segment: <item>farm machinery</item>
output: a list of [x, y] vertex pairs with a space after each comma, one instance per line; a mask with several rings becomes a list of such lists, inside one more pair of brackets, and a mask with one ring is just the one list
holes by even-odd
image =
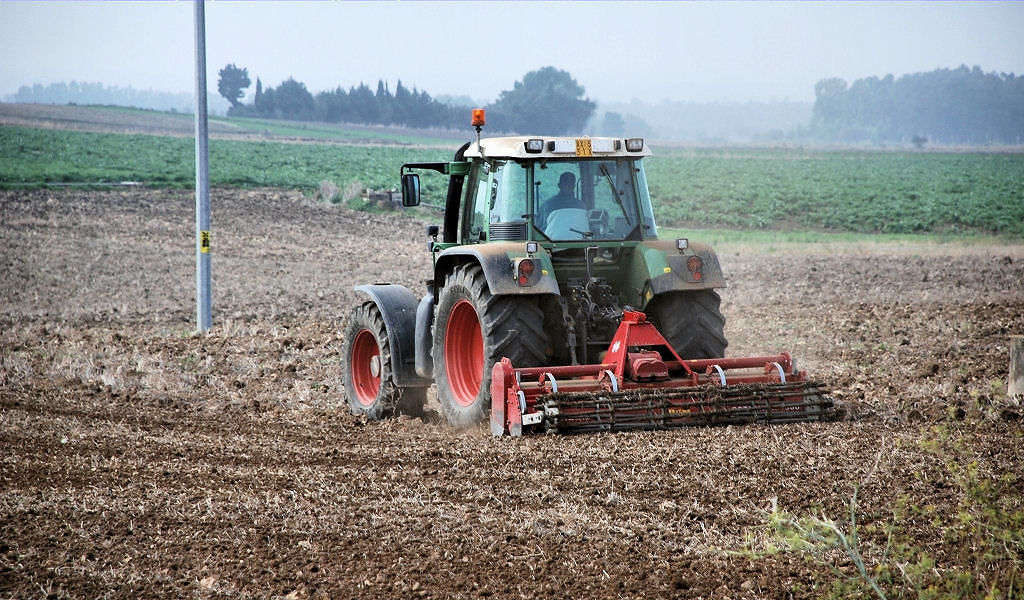
[[531, 431], [566, 433], [670, 428], [682, 426], [826, 420], [833, 416], [832, 401], [821, 385], [796, 368], [789, 354], [725, 358], [727, 343], [717, 290], [726, 286], [716, 253], [708, 245], [684, 239], [659, 240], [643, 165], [650, 151], [642, 138], [501, 137], [480, 139], [484, 111], [473, 111], [476, 139], [461, 146], [451, 161], [406, 163], [400, 170], [404, 206], [421, 204], [420, 172], [431, 171], [448, 176], [442, 226], [430, 225], [426, 233], [434, 268], [421, 298], [402, 285], [382, 283], [356, 286], [369, 298], [352, 312], [345, 326], [342, 355], [345, 392], [350, 410], [374, 420], [422, 412], [428, 386], [435, 385], [442, 415], [453, 426], [467, 426], [489, 420], [493, 434], [518, 436]]

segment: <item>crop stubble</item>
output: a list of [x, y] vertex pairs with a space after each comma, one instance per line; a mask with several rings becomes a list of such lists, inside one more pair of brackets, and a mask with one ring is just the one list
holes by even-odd
[[[485, 430], [451, 431], [436, 416], [371, 424], [349, 415], [340, 400], [341, 319], [360, 300], [351, 286], [376, 280], [403, 283], [419, 294], [430, 264], [422, 222], [391, 215], [371, 215], [313, 203], [295, 192], [213, 190], [214, 330], [194, 335], [194, 220], [191, 194], [165, 191], [80, 192], [42, 191], [0, 195], [2, 270], [0, 399], [0, 596], [329, 597], [811, 597], [819, 567], [786, 553], [752, 558], [741, 552], [758, 545], [771, 503], [798, 514], [818, 510], [840, 519], [855, 485], [863, 524], [889, 522], [898, 496], [953, 516], [962, 492], [942, 479], [943, 459], [928, 450], [938, 424], [969, 442], [983, 476], [995, 478], [1021, 471], [1024, 451], [1017, 407], [995, 390], [1006, 369], [1007, 336], [1024, 333], [1024, 248], [1017, 246], [896, 247], [761, 254], [744, 249], [719, 248], [730, 287], [722, 292], [731, 356], [789, 349], [812, 374], [832, 384], [851, 417], [839, 423], [717, 428], [639, 434], [492, 439]], [[910, 518], [905, 525], [920, 546], [955, 567], [958, 554], [926, 520]]]

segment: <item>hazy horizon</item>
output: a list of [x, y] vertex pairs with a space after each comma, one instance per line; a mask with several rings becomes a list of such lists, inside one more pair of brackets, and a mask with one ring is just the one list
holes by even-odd
[[[602, 103], [681, 101], [695, 102], [814, 101], [814, 83], [826, 77], [854, 79], [977, 65], [986, 71], [1024, 73], [1024, 2], [403, 2], [207, 2], [206, 9], [208, 87], [215, 92], [218, 71], [229, 62], [247, 68], [254, 85], [257, 77], [271, 87], [292, 76], [315, 92], [365, 83], [374, 88], [378, 79], [424, 90], [433, 95], [465, 95], [482, 102], [492, 101], [528, 72], [548, 65], [569, 71], [585, 89], [588, 97]], [[169, 92], [194, 91], [194, 6], [192, 2], [0, 2], [0, 96], [15, 93], [20, 86], [75, 81]]]

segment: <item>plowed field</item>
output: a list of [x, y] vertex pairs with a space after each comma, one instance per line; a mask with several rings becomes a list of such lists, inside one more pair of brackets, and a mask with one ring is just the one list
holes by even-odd
[[[352, 285], [377, 281], [400, 282], [420, 294], [430, 265], [423, 222], [391, 214], [373, 215], [313, 203], [297, 192], [213, 190], [213, 331], [195, 334], [194, 199], [189, 192], [132, 190], [107, 192], [43, 191], [0, 195], [0, 597], [578, 598], [807, 598], [821, 595], [856, 568], [849, 554], [837, 549], [816, 560], [787, 548], [769, 526], [773, 515], [829, 516], [851, 532], [850, 506], [855, 488], [860, 557], [877, 576], [893, 555], [907, 556], [905, 578], [890, 588], [914, 596], [914, 588], [962, 571], [982, 591], [1016, 585], [1021, 592], [1021, 529], [998, 515], [1020, 515], [1024, 444], [1019, 402], [1006, 396], [1009, 335], [1024, 334], [1024, 246], [913, 244], [718, 248], [730, 287], [722, 292], [730, 356], [790, 350], [802, 367], [832, 386], [848, 417], [836, 423], [699, 429], [635, 434], [494, 439], [485, 428], [451, 431], [429, 410], [426, 418], [367, 423], [349, 414], [341, 398], [339, 357], [343, 317], [360, 301]], [[912, 570], [921, 555], [935, 560], [932, 569]], [[903, 545], [884, 555], [887, 538]]]

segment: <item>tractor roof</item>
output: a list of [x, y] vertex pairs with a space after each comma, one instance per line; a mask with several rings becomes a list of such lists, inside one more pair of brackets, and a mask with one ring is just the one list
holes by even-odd
[[635, 157], [650, 156], [651, 152], [641, 138], [581, 137], [568, 137], [515, 136], [482, 139], [479, 144], [473, 143], [464, 153], [465, 158], [476, 158], [481, 156], [479, 146], [483, 146], [483, 154], [491, 158], [572, 158]]

